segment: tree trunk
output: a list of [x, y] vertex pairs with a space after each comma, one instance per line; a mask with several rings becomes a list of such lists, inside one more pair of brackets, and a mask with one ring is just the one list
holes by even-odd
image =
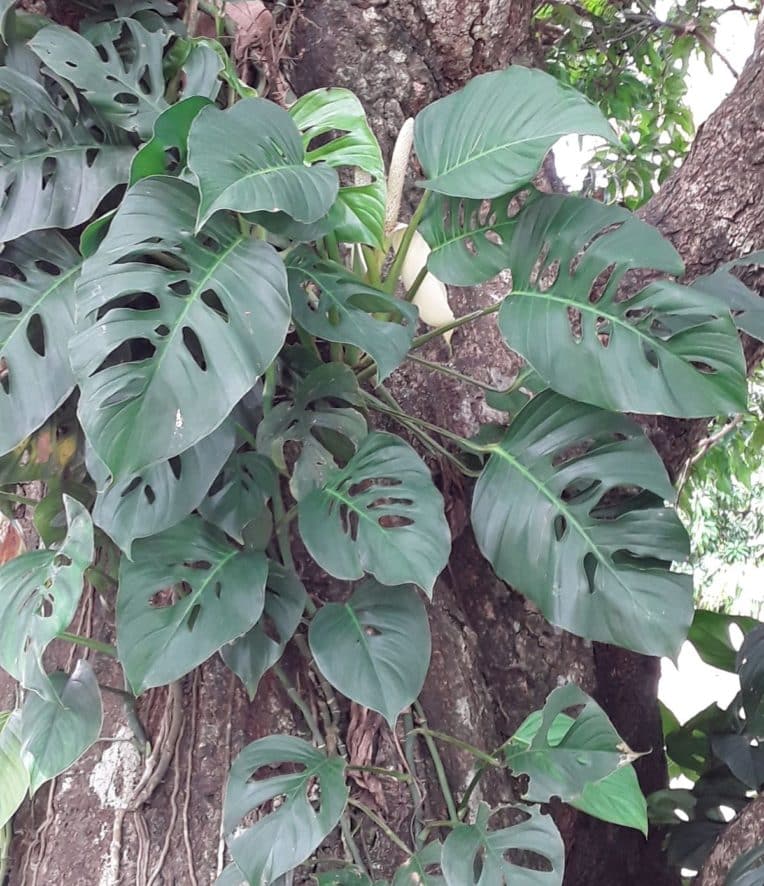
[[[104, 734], [118, 740], [98, 743], [72, 770], [55, 781], [16, 817], [10, 885], [212, 884], [224, 861], [220, 816], [225, 776], [231, 757], [250, 740], [281, 731], [308, 736], [306, 724], [273, 675], [266, 676], [253, 703], [216, 657], [170, 690], [153, 690], [139, 700], [138, 712], [151, 739], [158, 776], [155, 789], [136, 806], [134, 792], [145, 765], [133, 743], [120, 697], [107, 694]], [[665, 786], [666, 775], [656, 698], [659, 661], [590, 643], [549, 626], [532, 605], [497, 579], [478, 551], [465, 521], [470, 495], [442, 465], [434, 465], [445, 495], [455, 540], [451, 562], [438, 583], [430, 613], [433, 641], [432, 663], [421, 701], [430, 726], [490, 750], [499, 744], [562, 682], [573, 681], [597, 696], [634, 750], [654, 750], [636, 765], [646, 792]], [[293, 34], [291, 84], [298, 94], [321, 85], [348, 86], [359, 95], [387, 154], [403, 120], [476, 74], [514, 62], [535, 63], [538, 54], [530, 33], [531, 0], [305, 0]], [[674, 241], [687, 260], [690, 278], [763, 243], [764, 76], [762, 27], [757, 48], [734, 93], [701, 130], [689, 159], [644, 213]], [[568, 885], [667, 886], [680, 882], [665, 864], [658, 834], [646, 842], [637, 832], [606, 826], [562, 806], [554, 810], [568, 849]], [[492, 416], [479, 397], [452, 380], [405, 366], [393, 380], [404, 407], [465, 435]], [[454, 337], [454, 367], [493, 384], [510, 381], [519, 362], [502, 344], [492, 319], [487, 319]], [[378, 719], [355, 706], [341, 711], [340, 736], [359, 763], [401, 767], [398, 742]], [[673, 474], [686, 462], [703, 431], [703, 423], [644, 419], [647, 428]], [[407, 839], [412, 813], [409, 791], [368, 775], [353, 790], [377, 808], [392, 828]], [[85, 601], [78, 631], [112, 641], [113, 602], [94, 594]], [[363, 826], [359, 841], [374, 876], [387, 876], [400, 860], [391, 844]], [[416, 747], [416, 771], [426, 782], [426, 816], [445, 817], [442, 797], [424, 747]], [[475, 772], [473, 759], [445, 745], [442, 758], [452, 788], [462, 790]], [[322, 704], [320, 688], [295, 651], [288, 649], [284, 666], [294, 682], [310, 689], [316, 707]], [[503, 289], [500, 281], [478, 290], [452, 290], [454, 312], [473, 309]], [[473, 799], [506, 800], [512, 797], [513, 784], [498, 775], [484, 781]], [[338, 590], [302, 558], [305, 582], [316, 599], [331, 599]], [[99, 682], [121, 687], [118, 668], [96, 655]], [[0, 685], [1, 708], [13, 704], [13, 690], [7, 681]], [[321, 851], [334, 858], [345, 850], [337, 843]], [[54, 651], [57, 664], [66, 664], [64, 649]], [[309, 872], [294, 882], [311, 882]]]

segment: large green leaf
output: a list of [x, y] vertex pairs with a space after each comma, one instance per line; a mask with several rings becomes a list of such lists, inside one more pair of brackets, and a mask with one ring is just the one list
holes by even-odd
[[263, 611], [265, 586], [268, 570], [267, 560], [263, 552], [243, 550], [230, 543], [223, 533], [205, 524], [201, 518], [193, 516], [163, 533], [134, 543], [132, 562], [123, 557], [120, 567], [116, 618], [119, 658], [135, 694], [177, 680], [204, 661], [225, 644], [247, 632], [259, 619]]
[[[513, 773], [528, 775], [528, 785], [524, 797], [534, 803], [547, 803], [555, 795], [565, 802], [607, 821], [636, 828], [647, 834], [646, 802], [630, 762], [637, 756], [629, 750], [600, 706], [575, 685], [569, 684], [554, 690], [548, 697], [543, 710], [533, 715], [535, 729], [528, 729], [529, 719], [502, 748], [505, 758]], [[575, 707], [580, 709], [574, 717], [566, 715], [565, 711]], [[631, 775], [621, 776], [621, 770], [629, 770]]]
[[41, 658], [46, 647], [59, 633], [67, 628], [75, 615], [82, 591], [84, 574], [91, 562], [94, 550], [92, 524], [87, 511], [77, 500], [64, 496], [68, 527], [67, 535], [59, 550], [38, 550], [20, 555], [0, 567], [0, 666], [27, 688], [36, 691], [48, 699], [57, 697], [42, 669]]
[[289, 290], [295, 321], [312, 335], [331, 341], [353, 344], [371, 355], [377, 363], [380, 381], [386, 378], [404, 359], [414, 336], [418, 314], [417, 309], [409, 303], [367, 285], [350, 273], [343, 265], [321, 258], [306, 246], [291, 252], [287, 259]]
[[109, 474], [92, 449], [86, 451], [88, 469], [96, 484], [98, 492], [92, 514], [94, 522], [104, 530], [129, 557], [134, 540], [157, 534], [179, 523], [204, 501], [207, 492], [232, 450], [235, 442], [235, 430], [231, 422], [224, 422], [218, 429], [189, 449], [169, 460], [159, 462], [137, 474], [115, 482], [109, 482]]
[[[224, 805], [224, 827], [232, 859], [250, 883], [272, 883], [280, 876], [306, 860], [337, 824], [344, 810], [349, 793], [345, 781], [345, 761], [339, 757], [329, 757], [302, 740], [291, 736], [271, 735], [246, 746], [234, 761], [229, 776]], [[260, 814], [259, 821], [241, 831], [243, 820], [255, 811]], [[287, 765], [291, 771], [273, 775], [273, 768]], [[277, 796], [281, 801], [275, 809], [269, 804]]]
[[21, 723], [20, 712], [0, 712], [0, 828], [4, 828], [23, 801], [29, 786], [29, 774], [21, 758]]
[[417, 117], [415, 123], [415, 148], [426, 177], [422, 185], [432, 191], [456, 197], [491, 198], [505, 194], [531, 181], [539, 169], [546, 154], [560, 137], [574, 133], [596, 135], [617, 143], [614, 133], [600, 111], [581, 94], [541, 71], [512, 66], [508, 69], [476, 76], [462, 89], [429, 105]]
[[27, 693], [21, 712], [22, 757], [30, 774], [30, 788], [33, 794], [46, 782], [64, 771], [78, 759], [98, 738], [101, 730], [103, 714], [100, 691], [93, 668], [86, 660], [79, 660], [71, 676], [61, 672], [49, 675], [51, 684], [58, 696], [55, 700], [45, 700], [35, 693]]
[[154, 120], [168, 105], [164, 97], [165, 83], [162, 63], [164, 48], [170, 36], [166, 31], [148, 31], [135, 19], [126, 18], [105, 22], [91, 29], [86, 40], [70, 28], [53, 25], [41, 29], [29, 43], [30, 47], [57, 76], [74, 84], [91, 104], [109, 121], [144, 138], [150, 136]]
[[[675, 512], [662, 506], [664, 500], [672, 500], [675, 494], [660, 458], [639, 427], [624, 416], [611, 414], [547, 391], [534, 398], [519, 414], [501, 441], [490, 446], [491, 457], [475, 486], [471, 519], [479, 545], [499, 576], [536, 603], [549, 621], [579, 635], [653, 655], [675, 655], [687, 634], [693, 611], [691, 576], [670, 572], [670, 562], [684, 560], [690, 551], [687, 536]], [[620, 492], [615, 504], [602, 504], [612, 489]]]
[[269, 565], [263, 614], [258, 622], [247, 634], [220, 648], [221, 656], [228, 667], [236, 673], [245, 685], [250, 699], [254, 699], [260, 680], [267, 670], [280, 659], [286, 646], [298, 627], [307, 599], [304, 587], [296, 575], [272, 560]]
[[0, 89], [9, 96], [0, 119], [0, 193], [4, 194], [0, 211], [0, 242], [6, 242], [38, 229], [53, 228], [69, 228], [87, 220], [107, 193], [127, 179], [133, 148], [118, 137], [107, 126], [99, 127], [83, 118], [74, 122], [61, 110], [43, 85], [30, 77], [6, 67], [0, 69]]
[[737, 671], [737, 647], [733, 644], [730, 631], [734, 624], [744, 635], [761, 623], [754, 618], [700, 609], [696, 609], [687, 639], [695, 648], [700, 658], [711, 666], [734, 673]]
[[310, 493], [298, 503], [299, 532], [307, 550], [320, 566], [335, 577], [350, 580], [359, 579], [368, 571], [384, 585], [417, 584], [430, 595], [436, 579], [447, 563], [450, 549], [450, 534], [443, 510], [443, 501], [426, 465], [410, 446], [401, 439], [386, 433], [372, 433], [363, 441], [356, 454], [343, 469], [330, 472], [325, 486]]
[[198, 227], [202, 227], [215, 212], [224, 208], [239, 212], [282, 211], [299, 222], [313, 223], [327, 213], [337, 197], [338, 179], [336, 171], [327, 164], [306, 165], [306, 156], [299, 130], [287, 112], [269, 101], [254, 98], [241, 100], [225, 111], [212, 107], [205, 108], [192, 123], [189, 138], [189, 167], [198, 179], [201, 198], [198, 214]]
[[[528, 817], [511, 826], [497, 830], [489, 830], [490, 808], [481, 802], [474, 825], [463, 824], [454, 828], [444, 842], [441, 863], [447, 886], [561, 886], [564, 872], [564, 847], [562, 839], [550, 815], [543, 815], [531, 808], [516, 807]], [[546, 869], [534, 870], [527, 864], [542, 860]], [[518, 853], [530, 853], [526, 857]]]
[[738, 335], [726, 305], [702, 292], [668, 281], [654, 281], [626, 301], [619, 296], [619, 284], [628, 270], [645, 266], [680, 274], [683, 265], [671, 246], [653, 229], [621, 208], [575, 197], [537, 195], [522, 208], [506, 251], [506, 266], [512, 271], [513, 291], [504, 301], [499, 316], [499, 326], [509, 346], [525, 357], [552, 388], [568, 396], [614, 410], [696, 417], [743, 411], [746, 405], [745, 363]]
[[346, 364], [328, 363], [318, 367], [297, 385], [293, 400], [280, 402], [264, 417], [257, 430], [257, 445], [259, 450], [269, 456], [279, 468], [286, 470], [284, 447], [290, 440], [301, 444], [300, 454], [293, 467], [289, 486], [297, 501], [314, 488], [323, 485], [329, 472], [337, 468], [335, 454], [346, 460], [351, 456], [367, 433], [367, 422], [359, 410], [364, 401], [354, 373]]
[[344, 695], [362, 705], [380, 712], [393, 729], [398, 715], [417, 698], [423, 686], [430, 659], [430, 634], [426, 611], [416, 589], [410, 586], [388, 587], [367, 578], [344, 604], [330, 603], [323, 606], [311, 621], [309, 632], [310, 648], [319, 669], [330, 683]]
[[740, 678], [742, 694], [742, 701], [746, 716], [746, 729], [749, 734], [764, 739], [764, 623], [751, 630], [746, 637], [738, 653], [738, 671]]
[[197, 237], [193, 233], [198, 198], [194, 187], [177, 179], [160, 177], [141, 180], [129, 191], [97, 252], [85, 262], [78, 290], [78, 311], [84, 327], [73, 341], [70, 354], [82, 391], [78, 414], [82, 425], [97, 455], [117, 479], [125, 479], [158, 462], [184, 452], [216, 429], [276, 356], [284, 340], [290, 318], [285, 269], [277, 253], [269, 244], [249, 238], [227, 214], [216, 217]]
[[[340, 187], [337, 198], [326, 219], [327, 232], [332, 231], [339, 241], [367, 243], [382, 248], [386, 194], [384, 166], [379, 145], [369, 125], [363, 108], [357, 97], [350, 90], [338, 88], [322, 88], [303, 95], [288, 111], [301, 132], [307, 161], [312, 164], [323, 162], [334, 168], [355, 168], [367, 174], [372, 180], [365, 184], [355, 184]], [[311, 143], [328, 134], [334, 135], [328, 141], [323, 137], [319, 146], [311, 148]]]
[[68, 343], [74, 328], [74, 286], [82, 260], [58, 232], [40, 232], [27, 235], [8, 245], [2, 253], [0, 264], [0, 453], [8, 452], [42, 424], [74, 389], [75, 381], [69, 364]]

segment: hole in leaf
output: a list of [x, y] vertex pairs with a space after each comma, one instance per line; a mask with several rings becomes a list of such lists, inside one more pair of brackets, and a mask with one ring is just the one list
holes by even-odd
[[222, 590], [222, 583], [218, 581], [214, 584], [213, 588], [213, 592], [216, 598], [219, 599], [221, 598]]
[[545, 242], [542, 247], [529, 275], [529, 282], [532, 286], [536, 285], [540, 275], [545, 265], [550, 248], [549, 242]]
[[513, 848], [504, 851], [504, 857], [509, 863], [518, 867], [544, 872], [551, 872], [553, 867], [549, 859], [539, 853], [532, 850], [526, 850]]
[[123, 491], [120, 497], [123, 498], [129, 495], [135, 491], [142, 483], [142, 479], [140, 476], [133, 478], [127, 487]]
[[563, 491], [561, 496], [564, 501], [569, 502], [575, 502], [587, 499], [602, 485], [599, 479], [585, 481], [575, 481], [567, 485]]
[[201, 612], [201, 607], [199, 603], [193, 605], [188, 615], [187, 622], [187, 627], [189, 631], [192, 631]]
[[0, 357], [0, 387], [6, 395], [10, 392], [10, 375], [5, 358]]
[[181, 476], [182, 464], [180, 456], [174, 456], [169, 459], [169, 466], [176, 480], [179, 480]]
[[493, 230], [487, 230], [485, 233], [485, 239], [494, 244], [498, 246], [502, 246], [504, 242], [502, 237], [497, 231]]
[[412, 519], [402, 515], [387, 514], [380, 517], [378, 522], [381, 527], [388, 529], [405, 527], [406, 526], [413, 525], [415, 521]]
[[484, 866], [484, 850], [481, 845], [473, 857], [473, 874], [474, 882], [478, 883], [481, 878]]
[[169, 327], [165, 324], [161, 324], [156, 327], [154, 331], [157, 335], [161, 337], [165, 337], [169, 335], [170, 331]]
[[219, 242], [209, 235], [203, 234], [197, 235], [197, 240], [204, 248], [216, 253], [221, 250], [221, 246]]
[[17, 302], [13, 300], [2, 298], [0, 298], [0, 314], [17, 315], [22, 312], [22, 306]]
[[202, 570], [207, 570], [211, 569], [212, 565], [211, 561], [203, 560], [197, 561], [184, 561], [184, 566], [191, 569]]
[[187, 279], [181, 279], [169, 285], [169, 289], [179, 296], [188, 296], [191, 292], [191, 286]]
[[35, 262], [35, 266], [42, 272], [52, 276], [60, 276], [62, 270], [57, 265], [43, 259], [37, 259]]
[[201, 342], [195, 332], [189, 327], [184, 327], [182, 332], [183, 340], [185, 346], [200, 369], [205, 373], [207, 369], [207, 364]]
[[208, 307], [217, 313], [228, 322], [229, 320], [229, 316], [216, 292], [211, 289], [206, 289], [201, 295], [202, 302]]
[[590, 593], [594, 593], [596, 589], [595, 580], [596, 570], [598, 566], [598, 562], [596, 557], [593, 553], [589, 552], [584, 557], [583, 565], [588, 585], [588, 589]]
[[615, 269], [615, 264], [611, 264], [601, 272], [595, 279], [592, 284], [589, 295], [589, 302], [593, 304], [597, 303], [602, 297], [608, 285], [608, 283]]
[[130, 93], [120, 92], [114, 95], [114, 99], [117, 103], [128, 106], [137, 106], [139, 102], [138, 96]]
[[100, 153], [100, 149], [96, 148], [87, 148], [85, 154], [85, 158], [86, 164], [88, 168], [92, 168], [94, 165]]
[[715, 374], [716, 370], [710, 364], [700, 361], [690, 361], [694, 368], [703, 374]]
[[609, 319], [602, 317], [597, 317], [595, 324], [595, 329], [597, 338], [602, 346], [606, 348], [608, 347], [612, 334], [612, 323]]
[[26, 329], [27, 340], [32, 348], [39, 356], [44, 357], [46, 352], [45, 343], [45, 336], [44, 329], [41, 317], [38, 313], [34, 313], [29, 320]]
[[37, 613], [38, 616], [44, 618], [50, 618], [53, 614], [53, 607], [51, 597], [45, 596], [41, 598]]
[[[95, 45], [94, 49], [95, 48], [102, 62], [108, 62], [109, 58], [108, 54], [106, 50], [103, 45]], [[72, 67], [77, 67], [77, 65], [69, 61], [68, 60], [67, 64]]]
[[467, 237], [463, 242], [467, 250], [471, 255], [476, 256], [478, 252], [476, 245], [472, 237]]
[[364, 634], [369, 637], [373, 637], [380, 636], [381, 632], [377, 629], [371, 625], [364, 625], [363, 630]]
[[53, 563], [56, 568], [69, 567], [72, 563], [72, 559], [68, 556], [62, 553], [58, 553], [54, 558]]
[[173, 605], [172, 590], [168, 588], [166, 588], [155, 592], [149, 599], [149, 605], [153, 608], [165, 608]]
[[583, 336], [582, 329], [582, 315], [579, 309], [568, 307], [567, 310], [569, 326], [573, 338], [576, 343], [581, 342]]
[[643, 341], [642, 346], [643, 353], [647, 361], [653, 368], [658, 369], [660, 365], [658, 354], [647, 342]]
[[48, 184], [55, 174], [57, 166], [57, 162], [56, 158], [50, 156], [46, 156], [43, 161], [42, 170], [42, 187], [44, 191]]
[[567, 529], [567, 521], [563, 515], [559, 514], [554, 518], [554, 529], [556, 540], [561, 541], [565, 534]]
[[347, 491], [352, 498], [367, 491], [376, 486], [383, 487], [393, 487], [401, 485], [401, 481], [397, 479], [386, 477], [381, 477], [377, 478], [368, 478], [356, 484], [352, 484]]
[[147, 484], [144, 488], [144, 494], [147, 501], [149, 505], [153, 505], [156, 499], [156, 495], [152, 487]]
[[537, 287], [540, 292], [545, 292], [551, 289], [557, 280], [559, 275], [560, 263], [556, 258], [548, 267], [544, 268], [539, 275]]

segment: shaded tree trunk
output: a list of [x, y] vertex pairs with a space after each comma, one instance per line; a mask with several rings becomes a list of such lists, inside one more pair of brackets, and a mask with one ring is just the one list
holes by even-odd
[[[216, 658], [173, 688], [149, 692], [137, 705], [162, 774], [153, 793], [136, 807], [133, 794], [144, 767], [118, 696], [107, 696], [104, 734], [119, 740], [99, 743], [68, 773], [55, 781], [16, 817], [10, 884], [210, 884], [223, 864], [220, 817], [225, 775], [232, 756], [246, 743], [275, 731], [307, 735], [306, 725], [272, 674], [265, 677], [253, 703]], [[532, 605], [501, 583], [480, 555], [465, 521], [470, 493], [442, 465], [433, 465], [445, 494], [455, 538], [451, 562], [438, 583], [430, 610], [434, 656], [421, 701], [431, 726], [490, 749], [502, 742], [557, 684], [572, 680], [597, 696], [633, 749], [655, 751], [637, 764], [644, 791], [665, 787], [666, 773], [656, 699], [659, 661], [586, 642], [548, 625]], [[387, 154], [403, 120], [480, 72], [515, 62], [538, 62], [530, 28], [532, 2], [519, 0], [306, 0], [294, 36], [291, 82], [297, 94], [321, 85], [345, 85], [360, 95]], [[702, 128], [688, 160], [645, 211], [645, 217], [671, 237], [688, 262], [688, 277], [710, 271], [723, 261], [762, 245], [764, 172], [764, 37], [760, 26], [756, 51], [733, 94]], [[647, 842], [637, 833], [605, 825], [562, 807], [554, 810], [568, 847], [568, 886], [598, 883], [668, 886], [679, 882], [665, 864], [658, 833]], [[395, 392], [407, 409], [466, 435], [492, 416], [480, 397], [451, 379], [430, 375], [406, 365], [394, 377]], [[454, 337], [454, 367], [496, 385], [512, 380], [519, 361], [503, 346], [493, 322], [489, 318]], [[351, 750], [371, 765], [400, 764], [398, 745], [386, 726], [354, 706], [340, 715], [340, 735]], [[643, 422], [674, 475], [686, 460], [704, 431], [703, 423], [647, 419]], [[368, 778], [353, 789], [375, 803], [393, 829], [407, 837], [413, 811], [408, 790]], [[79, 630], [109, 641], [114, 601], [92, 594], [84, 603]], [[359, 841], [375, 876], [386, 876], [399, 860], [392, 846], [363, 825]], [[426, 814], [444, 818], [443, 800], [423, 748], [416, 748], [416, 769], [426, 782]], [[445, 768], [454, 790], [464, 789], [474, 771], [472, 759], [450, 747], [442, 749]], [[295, 650], [289, 648], [284, 666], [297, 685], [310, 689], [316, 706], [322, 706], [320, 687]], [[473, 309], [503, 291], [501, 281], [477, 290], [452, 290], [455, 313]], [[511, 782], [496, 774], [482, 783], [474, 799], [507, 800], [514, 794]], [[302, 560], [309, 591], [319, 599], [331, 599], [339, 590]], [[120, 687], [120, 674], [111, 661], [95, 659], [100, 682]], [[12, 704], [12, 687], [0, 684], [3, 705]], [[334, 844], [324, 854], [337, 857], [344, 849]], [[65, 650], [55, 650], [57, 663], [66, 665]]]

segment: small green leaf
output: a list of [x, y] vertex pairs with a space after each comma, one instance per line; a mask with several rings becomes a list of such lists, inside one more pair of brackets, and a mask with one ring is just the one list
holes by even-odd
[[103, 716], [100, 691], [93, 669], [87, 661], [80, 659], [70, 677], [60, 671], [48, 676], [58, 697], [54, 700], [45, 700], [32, 691], [26, 695], [21, 713], [22, 755], [30, 775], [30, 789], [33, 794], [46, 782], [63, 772], [70, 766], [99, 738]]
[[[671, 563], [688, 557], [689, 540], [675, 512], [662, 505], [675, 494], [662, 462], [640, 428], [629, 419], [546, 392], [536, 396], [518, 415], [501, 441], [490, 446], [491, 456], [474, 488], [472, 521], [478, 545], [499, 576], [536, 603], [549, 621], [576, 634], [653, 655], [675, 655], [686, 636], [693, 613], [691, 576], [670, 571]], [[607, 505], [604, 501], [612, 489], [624, 490], [616, 505]]]
[[[291, 736], [272, 735], [254, 742], [245, 747], [234, 761], [229, 776], [224, 804], [224, 828], [232, 859], [250, 883], [270, 883], [306, 860], [338, 823], [346, 804], [349, 792], [345, 780], [345, 761], [339, 757], [329, 757], [302, 740]], [[256, 823], [242, 830], [243, 820], [253, 812], [260, 813]], [[273, 768], [288, 765], [292, 771], [273, 775]], [[275, 810], [269, 802], [277, 797], [282, 799]]]
[[393, 729], [399, 714], [417, 698], [423, 686], [430, 659], [430, 634], [426, 611], [416, 589], [410, 586], [388, 587], [368, 578], [356, 590], [345, 604], [330, 603], [323, 606], [311, 621], [309, 632], [310, 648], [319, 669], [330, 683], [347, 697], [364, 706], [380, 712]]
[[475, 77], [462, 89], [429, 105], [417, 117], [415, 123], [415, 141], [416, 151], [427, 179], [421, 184], [430, 190], [450, 196], [489, 199], [506, 194], [530, 182], [538, 171], [546, 154], [561, 136], [573, 133], [595, 135], [617, 144], [614, 133], [600, 111], [582, 95], [544, 72], [516, 66]]
[[[152, 138], [143, 145], [132, 160], [129, 185], [133, 185], [139, 180], [154, 175], [176, 174], [185, 167], [187, 160], [187, 144], [191, 125], [201, 110], [211, 104], [210, 100], [198, 95], [193, 96], [176, 104], [164, 111], [154, 122]], [[177, 160], [171, 158], [173, 148], [177, 153]]]
[[[336, 171], [326, 164], [308, 167], [300, 132], [288, 113], [273, 103], [262, 99], [244, 99], [224, 111], [211, 106], [202, 110], [192, 123], [189, 138], [189, 167], [198, 179], [201, 198], [197, 221], [197, 230], [204, 226], [213, 214], [222, 208], [245, 213], [259, 211], [282, 211], [299, 222], [313, 223], [327, 213], [337, 197], [338, 179]], [[220, 132], [226, 132], [226, 138], [220, 139]]]
[[268, 566], [263, 552], [242, 550], [232, 545], [224, 535], [194, 515], [163, 533], [134, 543], [132, 562], [123, 557], [120, 567], [116, 618], [119, 658], [135, 694], [178, 679], [204, 661], [225, 644], [246, 633], [262, 615]]
[[263, 614], [260, 620], [248, 633], [221, 648], [220, 653], [225, 663], [243, 681], [251, 701], [255, 697], [260, 680], [269, 668], [279, 661], [288, 642], [294, 634], [299, 624], [307, 599], [304, 587], [297, 576], [271, 560], [269, 566]]
[[405, 358], [414, 336], [418, 313], [413, 305], [366, 284], [349, 272], [343, 265], [322, 259], [306, 246], [291, 251], [287, 259], [289, 290], [295, 321], [309, 333], [329, 341], [353, 344], [370, 354], [377, 363], [379, 380], [384, 380]]
[[[443, 844], [441, 864], [447, 886], [547, 886], [561, 886], [564, 868], [564, 847], [562, 839], [551, 817], [525, 807], [513, 807], [525, 817], [516, 824], [499, 830], [489, 830], [490, 808], [481, 802], [474, 825], [461, 824], [453, 829]], [[533, 870], [521, 861], [515, 862], [507, 853], [512, 850], [538, 857], [546, 864], [547, 870]]]
[[29, 786], [29, 774], [21, 758], [21, 720], [20, 711], [14, 713], [0, 712], [0, 828], [5, 827], [23, 801]]
[[394, 876], [391, 886], [445, 886], [446, 880], [438, 874], [430, 873], [433, 867], [440, 868], [441, 862], [442, 844], [437, 840], [433, 840], [399, 867]]
[[362, 443], [357, 452], [344, 468], [329, 473], [325, 486], [311, 492], [298, 503], [299, 531], [308, 552], [322, 568], [337, 578], [356, 580], [368, 571], [385, 585], [415, 583], [430, 595], [436, 579], [447, 563], [450, 547], [450, 532], [444, 514], [442, 497], [433, 482], [428, 468], [412, 448], [401, 439], [387, 433], [371, 433]]
[[696, 609], [687, 639], [692, 643], [701, 659], [713, 667], [734, 673], [737, 671], [737, 650], [731, 639], [730, 630], [733, 625], [737, 626], [743, 634], [747, 634], [760, 623], [753, 618], [706, 610]]
[[0, 634], [0, 666], [26, 688], [37, 692], [45, 698], [55, 700], [57, 696], [42, 668], [41, 657], [49, 642], [67, 628], [75, 615], [82, 591], [84, 574], [92, 560], [94, 549], [92, 523], [87, 510], [78, 502], [68, 496], [64, 496], [68, 527], [67, 535], [59, 550], [39, 550], [23, 554], [0, 566], [0, 623], [4, 627]]

